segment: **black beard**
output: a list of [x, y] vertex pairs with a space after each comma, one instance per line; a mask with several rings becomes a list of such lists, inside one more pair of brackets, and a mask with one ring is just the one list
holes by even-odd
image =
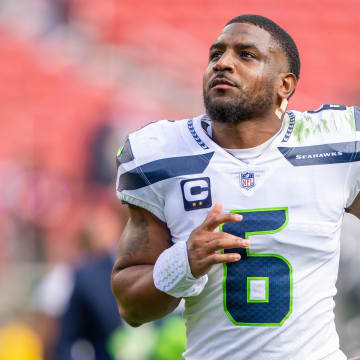
[[204, 105], [207, 113], [211, 120], [222, 123], [229, 123], [236, 124], [242, 121], [247, 120], [261, 116], [268, 112], [273, 105], [273, 90], [269, 83], [260, 94], [254, 95], [256, 96], [251, 95], [246, 98], [244, 93], [240, 94], [230, 101], [224, 101], [220, 98], [213, 100], [205, 90], [203, 91]]

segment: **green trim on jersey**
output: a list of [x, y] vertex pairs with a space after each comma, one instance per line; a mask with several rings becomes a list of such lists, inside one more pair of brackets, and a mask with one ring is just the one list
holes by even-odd
[[[267, 277], [247, 277], [247, 302], [250, 303], [265, 303], [269, 302], [269, 278]], [[265, 299], [258, 299], [258, 300], [250, 298], [251, 293], [250, 295], [251, 280], [265, 280]]]
[[120, 156], [124, 148], [124, 146], [122, 146], [118, 149], [117, 156], [117, 157], [121, 157]]

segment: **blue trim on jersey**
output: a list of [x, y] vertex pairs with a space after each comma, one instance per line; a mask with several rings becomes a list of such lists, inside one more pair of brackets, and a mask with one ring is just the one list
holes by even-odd
[[126, 190], [135, 190], [155, 183], [160, 181], [179, 176], [197, 174], [203, 173], [207, 167], [214, 153], [213, 151], [205, 154], [198, 155], [167, 158], [154, 161], [137, 167], [130, 171], [125, 173], [120, 176], [118, 189], [119, 191]]
[[287, 113], [290, 119], [290, 122], [286, 133], [282, 141], [283, 142], [287, 142], [289, 139], [292, 133], [295, 126], [295, 116], [293, 112], [289, 111]]
[[354, 106], [354, 113], [355, 123], [356, 131], [360, 131], [360, 108], [356, 106]]
[[198, 144], [204, 149], [209, 149], [209, 148], [201, 139], [198, 135], [194, 128], [193, 123], [193, 119], [189, 119], [187, 122], [188, 130], [189, 128], [190, 133]]
[[318, 113], [325, 110], [338, 110], [343, 111], [347, 109], [346, 106], [342, 105], [341, 105], [323, 104], [319, 109], [315, 110], [310, 110], [306, 112], [309, 113], [313, 114]]
[[294, 166], [306, 166], [328, 164], [343, 163], [360, 161], [360, 141], [355, 141], [349, 142], [327, 144], [310, 146], [296, 147], [278, 147], [279, 150], [286, 159]]

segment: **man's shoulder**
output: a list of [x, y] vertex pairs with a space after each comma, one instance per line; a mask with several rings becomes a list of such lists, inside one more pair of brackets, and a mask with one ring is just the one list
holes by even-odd
[[144, 125], [139, 129], [129, 134], [134, 138], [156, 137], [160, 138], [165, 133], [173, 132], [178, 130], [187, 119], [177, 120], [170, 120], [162, 119], [164, 120], [153, 121]]
[[332, 143], [354, 141], [355, 133], [360, 130], [360, 108], [352, 106], [336, 105], [325, 104], [316, 110], [309, 110], [304, 112], [296, 111], [289, 111], [288, 114], [290, 119], [290, 123], [292, 131], [289, 141], [295, 145], [303, 145], [319, 143]]
[[181, 120], [162, 120], [150, 123], [138, 130], [129, 134], [124, 144], [119, 150], [117, 158], [119, 163], [132, 162], [138, 166], [144, 164], [166, 158], [172, 158], [192, 155], [194, 150], [202, 150], [196, 148], [202, 145], [195, 141], [200, 141], [195, 133], [194, 136], [193, 122], [201, 119], [202, 115], [197, 117]]
[[177, 156], [182, 150], [184, 146], [182, 139], [183, 127], [186, 126], [186, 120], [158, 120], [160, 121], [153, 122], [146, 125], [142, 128], [130, 134], [127, 139], [128, 145], [131, 149], [132, 154], [138, 164], [150, 162], [161, 158]]
[[[157, 199], [152, 198], [154, 204], [161, 198], [161, 190], [154, 190], [158, 182], [168, 180], [180, 176], [202, 173], [208, 165], [214, 153], [210, 151], [208, 147], [199, 136], [203, 130], [201, 123], [202, 115], [196, 118], [175, 121], [175, 122], [161, 121], [149, 125], [129, 135], [122, 149], [118, 153], [117, 157], [118, 167], [117, 189], [119, 198], [124, 201], [129, 202], [128, 192], [132, 192], [130, 196], [137, 195], [135, 205], [139, 204], [146, 208], [143, 202], [145, 196], [153, 193], [151, 192], [144, 193], [142, 190], [153, 184], [153, 191]], [[159, 218], [164, 221], [164, 216], [158, 213], [156, 214]], [[164, 205], [156, 203], [157, 209]], [[149, 210], [154, 212], [154, 206]], [[206, 136], [204, 132], [201, 136]]]

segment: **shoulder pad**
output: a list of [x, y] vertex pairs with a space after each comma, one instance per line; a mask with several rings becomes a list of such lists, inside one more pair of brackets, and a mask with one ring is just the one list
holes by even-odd
[[293, 111], [289, 112], [295, 116], [295, 121], [292, 133], [289, 139], [289, 143], [308, 145], [326, 143], [335, 143], [340, 142], [353, 141], [355, 136], [355, 132], [360, 130], [360, 110], [355, 107], [348, 107], [341, 105], [334, 105], [324, 104], [319, 109], [303, 112]]
[[128, 138], [135, 161], [138, 165], [163, 158], [177, 156], [185, 150], [181, 140], [181, 128], [183, 125], [184, 121], [177, 121], [159, 120], [161, 121], [154, 122], [147, 125], [135, 132], [130, 134]]
[[123, 147], [118, 153], [117, 159], [118, 165], [118, 183], [117, 187], [119, 191], [126, 190], [134, 190], [146, 187], [160, 181], [183, 175], [202, 173], [209, 163], [214, 153], [194, 154], [185, 141], [183, 135], [182, 131], [187, 130], [186, 126], [186, 121], [178, 121], [174, 122], [164, 121], [151, 124], [129, 135]]

